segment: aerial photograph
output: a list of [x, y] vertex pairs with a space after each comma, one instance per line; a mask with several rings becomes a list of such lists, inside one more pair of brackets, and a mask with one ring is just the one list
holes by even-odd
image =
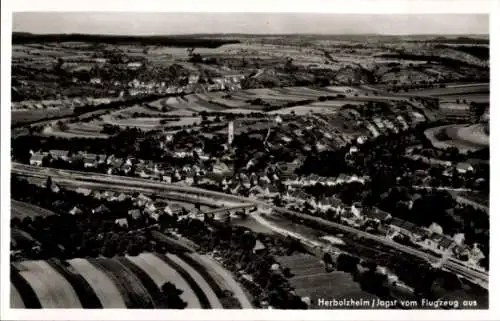
[[11, 57], [10, 232], [10, 266], [10, 309], [326, 309], [489, 310], [490, 223], [489, 214], [490, 174], [489, 124], [490, 91], [489, 14], [391, 14], [67, 12], [13, 12]]

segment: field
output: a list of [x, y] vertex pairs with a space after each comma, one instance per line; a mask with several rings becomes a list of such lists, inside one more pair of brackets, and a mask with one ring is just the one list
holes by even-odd
[[305, 254], [296, 254], [291, 256], [281, 257], [278, 260], [283, 267], [288, 267], [293, 275], [290, 279], [291, 285], [295, 287], [297, 294], [303, 297], [309, 297], [311, 301], [311, 308], [316, 309], [321, 309], [322, 307], [317, 305], [318, 299], [324, 298], [326, 300], [333, 298], [340, 300], [344, 298], [348, 300], [353, 299], [366, 299], [371, 300], [374, 296], [361, 290], [358, 283], [352, 280], [352, 276], [347, 273], [338, 271], [330, 272], [326, 272], [318, 257]]
[[21, 219], [25, 217], [29, 217], [33, 218], [37, 216], [48, 216], [55, 215], [55, 213], [28, 203], [18, 201], [14, 200], [11, 200], [11, 218], [17, 217]]
[[458, 100], [465, 100], [469, 102], [485, 103], [489, 102], [490, 92], [490, 87], [488, 83], [478, 83], [474, 84], [450, 85], [444, 88], [435, 88], [416, 91], [412, 91], [411, 94], [420, 95], [431, 96], [439, 98], [443, 101], [452, 102]]
[[167, 308], [160, 288], [166, 282], [171, 282], [182, 291], [181, 297], [187, 304], [187, 308], [200, 309], [249, 307], [249, 302], [239, 285], [228, 272], [209, 259], [200, 255], [180, 254], [160, 254], [144, 253], [134, 257], [94, 258], [61, 261], [53, 259], [46, 261], [31, 261], [15, 262], [11, 264], [11, 302], [11, 307], [79, 308]]
[[73, 114], [73, 108], [62, 108], [56, 109], [50, 108], [52, 109], [28, 110], [13, 110], [11, 113], [11, 121], [12, 125], [19, 125], [25, 123], [33, 122], [49, 118], [67, 116]]
[[443, 126], [429, 129], [424, 132], [426, 136], [436, 148], [443, 148], [456, 147], [461, 153], [465, 153], [469, 151], [475, 151], [489, 146], [489, 137], [486, 133], [484, 125], [480, 124], [468, 125], [470, 126], [458, 125]]
[[[197, 93], [178, 97], [163, 98], [144, 105], [137, 105], [112, 112], [108, 114], [103, 114], [97, 119], [85, 122], [67, 123], [67, 129], [61, 130], [54, 124], [44, 127], [42, 135], [64, 137], [106, 138], [110, 136], [101, 132], [106, 124], [122, 128], [133, 127], [146, 131], [156, 130], [160, 129], [177, 131], [181, 127], [197, 127], [202, 121], [201, 112], [213, 112], [239, 114], [248, 114], [256, 112], [270, 115], [289, 114], [293, 112], [297, 115], [334, 115], [341, 111], [344, 105], [359, 106], [371, 101], [380, 102], [405, 101], [414, 106], [408, 108], [422, 108], [415, 102], [410, 102], [407, 97], [395, 95], [375, 96], [372, 90], [365, 87], [330, 86], [322, 88], [292, 87], [263, 88], [234, 91], [230, 93], [214, 92]], [[210, 116], [207, 120], [213, 120], [215, 116]], [[344, 128], [342, 132], [348, 132], [349, 128]], [[318, 98], [328, 96], [329, 100]], [[345, 96], [335, 97], [341, 94]]]

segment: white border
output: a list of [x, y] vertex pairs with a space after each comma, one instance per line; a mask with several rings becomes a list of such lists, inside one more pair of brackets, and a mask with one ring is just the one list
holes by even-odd
[[191, 0], [177, 1], [167, 0], [163, 1], [151, 0], [142, 0], [138, 2], [134, 0], [114, 0], [102, 1], [98, 0], [80, 1], [49, 0], [45, 1], [27, 0], [10, 0], [9, 4], [13, 11], [132, 11], [155, 12], [159, 11], [170, 12], [298, 12], [319, 13], [323, 12], [336, 13], [404, 13], [408, 14], [415, 13], [488, 13], [490, 1], [486, 0], [354, 0], [347, 1], [339, 0], [309, 0], [305, 1], [295, 0], [261, 0], [241, 1], [219, 0]]
[[[491, 88], [500, 88], [498, 59], [500, 52], [498, 40], [500, 2], [493, 0], [435, 0], [431, 1], [409, 0], [338, 0], [332, 1], [310, 0], [305, 1], [267, 0], [240, 1], [230, 0], [165, 1], [153, 0], [99, 0], [85, 1], [45, 0], [41, 1], [11, 0], [2, 2], [1, 55], [2, 76], [1, 115], [1, 219], [1, 258], [0, 301], [1, 319], [18, 320], [110, 320], [163, 320], [167, 319], [180, 320], [205, 320], [209, 318], [215, 320], [313, 320], [361, 319], [374, 320], [396, 319], [417, 320], [444, 319], [449, 320], [489, 320], [500, 314], [498, 294], [499, 283], [498, 272], [498, 257], [495, 244], [498, 239], [496, 228], [498, 221], [495, 214], [500, 204], [495, 200], [496, 190], [492, 185], [491, 194], [491, 231], [495, 231], [491, 236], [490, 311], [484, 311], [354, 311], [325, 310], [303, 311], [259, 310], [250, 311], [206, 310], [163, 311], [127, 310], [46, 310], [42, 312], [38, 310], [14, 310], [9, 308], [9, 272], [8, 268], [9, 256], [8, 251], [10, 234], [9, 229], [10, 207], [10, 68], [12, 11], [144, 11], [198, 12], [314, 12], [349, 13], [490, 13], [491, 65]], [[498, 164], [495, 139], [491, 139], [491, 164]], [[493, 165], [491, 182], [500, 181], [499, 171]], [[493, 90], [491, 94], [491, 105], [498, 105], [499, 100], [498, 93]], [[492, 122], [491, 136], [497, 137], [497, 129]], [[496, 108], [491, 108], [491, 121], [495, 122]]]

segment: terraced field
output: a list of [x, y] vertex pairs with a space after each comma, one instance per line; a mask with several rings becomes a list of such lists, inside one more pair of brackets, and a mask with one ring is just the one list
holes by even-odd
[[143, 253], [138, 256], [129, 257], [74, 259], [66, 261], [57, 260], [12, 262], [11, 267], [11, 308], [91, 308], [164, 309], [168, 307], [161, 291], [162, 284], [170, 282], [182, 291], [181, 299], [186, 302], [189, 309], [252, 308], [241, 287], [232, 277], [230, 273], [203, 256], [192, 254], [163, 254]]

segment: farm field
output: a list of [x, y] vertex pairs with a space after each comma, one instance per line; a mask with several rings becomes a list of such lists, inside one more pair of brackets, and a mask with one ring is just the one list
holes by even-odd
[[63, 131], [58, 128], [54, 126], [47, 126], [43, 129], [41, 134], [45, 136], [52, 136], [66, 138], [73, 138], [77, 137], [84, 138], [108, 138], [109, 135], [101, 133], [102, 127], [98, 125], [96, 121], [86, 123], [82, 122], [77, 123], [67, 124], [68, 127], [69, 128]]
[[14, 309], [21, 309], [26, 308], [22, 299], [18, 291], [15, 286], [11, 283], [10, 288], [10, 307]]
[[56, 215], [54, 212], [41, 208], [31, 204], [14, 200], [11, 200], [11, 218], [16, 217], [22, 219], [25, 217], [31, 217], [33, 218], [37, 216], [47, 216]]
[[160, 287], [167, 282], [171, 282], [182, 291], [181, 297], [187, 304], [187, 308], [199, 309], [224, 308], [238, 308], [251, 306], [238, 283], [234, 280], [230, 273], [210, 260], [199, 255], [183, 254], [164, 254], [143, 253], [137, 256], [106, 258], [73, 259], [66, 261], [51, 260], [45, 261], [27, 261], [11, 263], [11, 270], [11, 306], [22, 307], [69, 308], [167, 308]]
[[333, 298], [338, 299], [367, 299], [371, 301], [375, 296], [361, 290], [359, 284], [352, 280], [352, 276], [347, 273], [338, 271], [330, 272], [326, 272], [319, 258], [305, 254], [298, 254], [290, 256], [282, 257], [278, 258], [279, 263], [284, 267], [288, 267], [293, 275], [290, 279], [290, 283], [295, 287], [297, 294], [303, 297], [309, 297], [311, 301], [311, 308], [316, 309], [323, 308], [317, 304], [319, 298], [323, 298], [326, 300]]
[[443, 88], [433, 88], [415, 91], [411, 91], [412, 94], [419, 94], [433, 96], [439, 97], [438, 96], [458, 95], [479, 94], [479, 93], [484, 94], [489, 94], [490, 90], [490, 85], [487, 83], [475, 83], [477, 84], [472, 84], [454, 85]]
[[11, 249], [14, 249], [18, 248], [18, 245], [22, 245], [31, 246], [36, 243], [36, 240], [28, 233], [22, 230], [13, 227], [12, 226], [10, 230], [11, 236]]
[[432, 128], [425, 131], [426, 136], [436, 148], [441, 148], [456, 147], [461, 153], [465, 153], [468, 151], [476, 151], [482, 148], [489, 146], [489, 137], [486, 133], [482, 124], [468, 125], [470, 126], [458, 125], [451, 125]]
[[51, 109], [29, 110], [13, 110], [11, 113], [11, 121], [12, 125], [18, 125], [26, 123], [33, 122], [50, 118], [55, 117], [69, 116], [74, 112], [72, 108], [62, 108], [60, 109]]
[[27, 281], [37, 296], [43, 308], [82, 308], [82, 306], [75, 291], [71, 286], [69, 282], [56, 271], [45, 261], [25, 261], [13, 264], [18, 270], [20, 275]]
[[[319, 114], [334, 114], [347, 104], [354, 105], [361, 105], [369, 101], [409, 100], [402, 96], [364, 96], [369, 92], [361, 88], [341, 86], [331, 86], [323, 88], [293, 87], [252, 89], [235, 91], [228, 95], [220, 92], [211, 92], [191, 94], [181, 97], [170, 97], [160, 99], [146, 105], [136, 105], [106, 114], [101, 115], [99, 119], [86, 122], [67, 123], [67, 129], [61, 131], [54, 123], [44, 128], [42, 135], [70, 138], [74, 137], [93, 138], [106, 138], [110, 136], [101, 132], [105, 124], [122, 128], [133, 127], [146, 131], [186, 126], [191, 127], [201, 123], [202, 117], [197, 114], [201, 112], [217, 112], [237, 114], [249, 114], [253, 112], [263, 112], [264, 106], [259, 104], [253, 105], [249, 102], [258, 98], [274, 106], [286, 106], [286, 104], [310, 100], [310, 103], [302, 106], [284, 107], [266, 113], [273, 115], [294, 113], [298, 115], [306, 115], [310, 113]], [[318, 101], [319, 96], [333, 96], [339, 94], [344, 94], [348, 97], [335, 100]]]

